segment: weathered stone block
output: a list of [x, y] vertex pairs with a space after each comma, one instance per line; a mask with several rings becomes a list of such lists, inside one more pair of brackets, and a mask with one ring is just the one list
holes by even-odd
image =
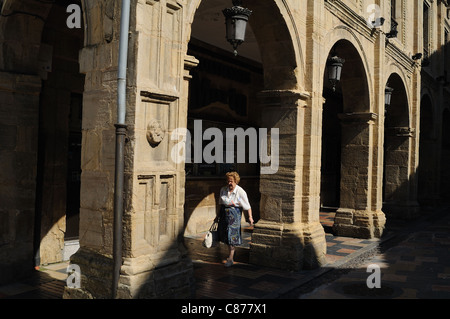
[[0, 148], [6, 150], [13, 150], [16, 148], [17, 136], [17, 127], [14, 125], [3, 125], [1, 126], [0, 127]]
[[110, 174], [105, 172], [83, 171], [82, 178], [81, 196], [80, 207], [85, 208], [97, 210], [103, 210], [112, 209], [112, 197], [113, 185], [110, 181]]
[[91, 210], [84, 208], [80, 208], [80, 228], [82, 231], [80, 234], [80, 245], [84, 247], [88, 247], [98, 249], [102, 248], [104, 244], [103, 233], [103, 217], [101, 212]]

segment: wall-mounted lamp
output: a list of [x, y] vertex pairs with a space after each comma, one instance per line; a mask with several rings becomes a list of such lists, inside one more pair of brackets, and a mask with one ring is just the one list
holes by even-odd
[[233, 47], [235, 57], [237, 54], [237, 47], [245, 41], [245, 36], [246, 28], [249, 17], [252, 13], [252, 11], [248, 9], [241, 6], [243, 0], [232, 0], [233, 7], [227, 8], [222, 11], [225, 17], [226, 29], [226, 36], [227, 40]]
[[423, 55], [422, 53], [417, 53], [413, 55], [412, 58], [414, 61], [421, 59]]
[[369, 23], [369, 27], [373, 27], [371, 28], [375, 29], [383, 26], [384, 22], [385, 20], [386, 22], [386, 19], [382, 17], [378, 17], [380, 18], [377, 18]]
[[336, 84], [340, 81], [341, 77], [342, 69], [344, 62], [345, 64], [345, 59], [339, 57], [335, 54], [332, 55], [327, 61], [328, 75], [328, 79], [332, 86], [332, 89], [334, 93], [336, 89]]
[[385, 18], [381, 17], [371, 22], [373, 28], [375, 28], [383, 26], [385, 21]]
[[376, 19], [375, 20], [368, 23], [368, 26], [372, 28], [372, 30], [371, 35], [373, 36], [378, 28], [380, 28], [384, 25], [385, 19], [386, 18], [380, 17]]
[[386, 37], [389, 38], [396, 38], [398, 34], [398, 30], [397, 29], [398, 23], [392, 19], [391, 22], [391, 31], [388, 33], [386, 33]]
[[391, 102], [392, 94], [394, 90], [393, 88], [386, 86], [385, 89], [385, 105], [386, 107], [390, 106]]

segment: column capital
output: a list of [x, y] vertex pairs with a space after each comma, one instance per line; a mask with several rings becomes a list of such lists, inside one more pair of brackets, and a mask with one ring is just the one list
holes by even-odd
[[[309, 92], [300, 91], [296, 90], [265, 90], [258, 93], [257, 96], [258, 98], [265, 107], [277, 107], [286, 105], [291, 104], [286, 102], [299, 101], [305, 101], [310, 100], [311, 96]], [[302, 103], [296, 102], [296, 105], [299, 106], [306, 107], [306, 103]]]
[[415, 128], [405, 127], [388, 127], [386, 130], [386, 135], [392, 136], [403, 137], [414, 137], [416, 132]]
[[378, 114], [371, 112], [353, 112], [351, 113], [342, 113], [338, 115], [339, 119], [344, 123], [349, 124], [361, 124], [365, 123], [370, 124], [374, 124], [378, 117]]
[[184, 78], [185, 80], [189, 80], [193, 77], [190, 74], [191, 70], [197, 67], [200, 61], [193, 56], [191, 55], [186, 55], [184, 59]]

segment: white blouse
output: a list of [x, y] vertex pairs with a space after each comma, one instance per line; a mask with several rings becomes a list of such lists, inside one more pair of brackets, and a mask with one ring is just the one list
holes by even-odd
[[221, 187], [220, 194], [219, 204], [229, 206], [241, 207], [244, 209], [242, 210], [247, 210], [251, 209], [251, 207], [248, 199], [247, 194], [243, 188], [237, 185], [236, 185], [235, 189], [231, 192], [229, 192], [228, 186]]

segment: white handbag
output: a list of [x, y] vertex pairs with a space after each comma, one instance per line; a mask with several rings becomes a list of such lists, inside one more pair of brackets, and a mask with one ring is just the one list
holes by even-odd
[[204, 239], [203, 242], [203, 246], [207, 248], [211, 248], [217, 241], [218, 237], [218, 222], [214, 221], [209, 230], [206, 234]]

